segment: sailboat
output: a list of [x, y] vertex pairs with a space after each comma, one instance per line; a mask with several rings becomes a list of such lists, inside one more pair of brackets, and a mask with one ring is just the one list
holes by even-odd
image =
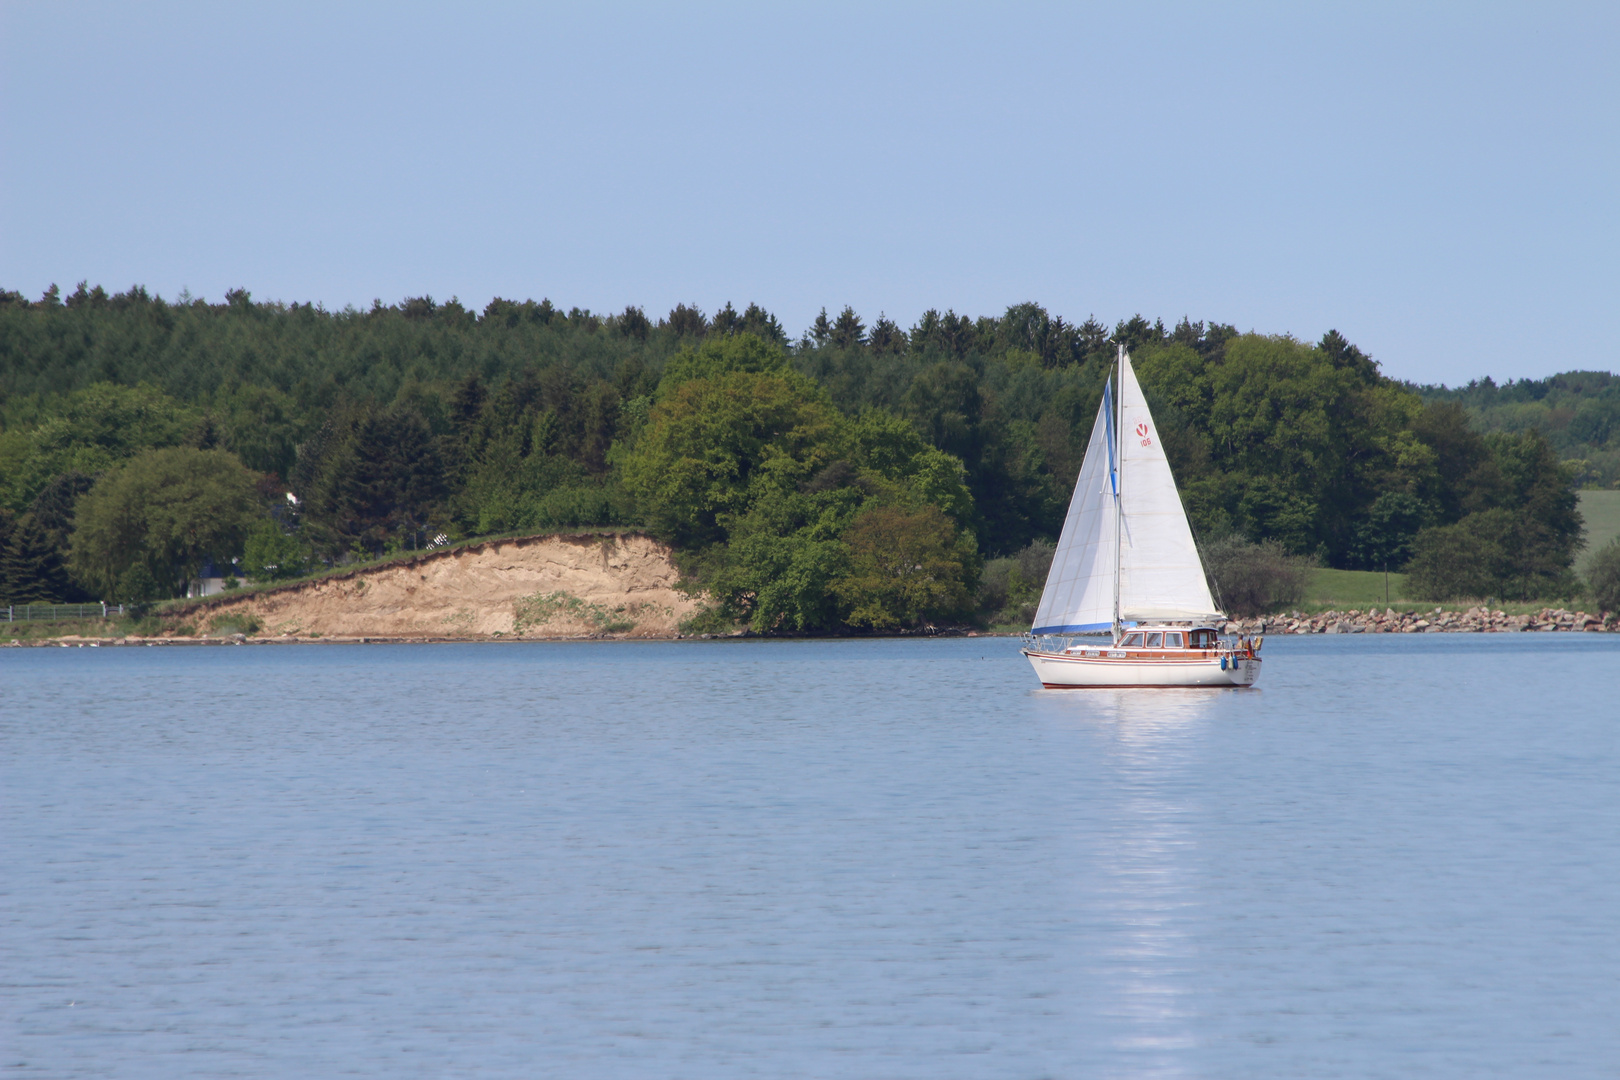
[[[1022, 651], [1046, 688], [1123, 687], [1248, 687], [1259, 676], [1261, 639], [1223, 639], [1217, 629], [1226, 622], [1213, 597], [1157, 430], [1125, 349], [1119, 348], [1115, 374], [1107, 384], [1036, 615]], [[1085, 638], [1106, 632], [1107, 642]]]

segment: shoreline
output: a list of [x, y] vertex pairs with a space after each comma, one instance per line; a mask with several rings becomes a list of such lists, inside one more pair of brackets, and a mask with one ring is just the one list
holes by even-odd
[[1311, 615], [1295, 612], [1228, 621], [1224, 632], [1245, 634], [1424, 633], [1620, 632], [1620, 618], [1614, 613], [1591, 614], [1584, 611], [1547, 607], [1536, 612], [1512, 615], [1480, 605], [1459, 611], [1437, 606], [1432, 612], [1396, 611], [1392, 608], [1332, 610]]
[[[598, 633], [563, 635], [424, 635], [420, 634], [272, 635], [227, 634], [219, 635], [117, 635], [93, 636], [75, 633], [31, 639], [0, 640], [0, 648], [59, 647], [191, 647], [248, 645], [378, 645], [487, 644], [586, 642], [793, 640], [869, 640], [962, 637], [1019, 639], [1021, 632], [948, 627], [906, 634], [791, 636], [760, 635], [747, 631], [717, 634], [674, 634]], [[1430, 612], [1397, 612], [1390, 608], [1334, 610], [1309, 615], [1297, 612], [1226, 621], [1222, 633], [1248, 635], [1283, 635], [1387, 633], [1502, 633], [1547, 632], [1620, 633], [1620, 615], [1547, 607], [1537, 612], [1513, 615], [1480, 606], [1463, 610], [1436, 609]]]

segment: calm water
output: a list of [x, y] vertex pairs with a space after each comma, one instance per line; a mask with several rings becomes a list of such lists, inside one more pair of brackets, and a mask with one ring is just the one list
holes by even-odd
[[1435, 1077], [1620, 1076], [1620, 639], [1575, 635], [1271, 638], [1259, 691], [1042, 692], [1010, 640], [5, 650], [0, 667], [0, 1075], [55, 1077]]

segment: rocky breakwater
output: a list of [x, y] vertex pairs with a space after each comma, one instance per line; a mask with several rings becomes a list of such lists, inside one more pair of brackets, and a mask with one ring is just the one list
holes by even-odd
[[1512, 615], [1482, 606], [1459, 611], [1449, 611], [1438, 607], [1430, 611], [1397, 611], [1391, 608], [1326, 612], [1308, 615], [1297, 612], [1231, 621], [1226, 624], [1224, 632], [1242, 634], [1395, 633], [1455, 632], [1474, 633], [1515, 632], [1620, 632], [1620, 614], [1606, 612], [1601, 614], [1546, 608], [1538, 612]]

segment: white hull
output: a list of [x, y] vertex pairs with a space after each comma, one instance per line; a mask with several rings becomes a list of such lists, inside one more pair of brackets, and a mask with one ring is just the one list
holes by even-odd
[[1103, 647], [1094, 650], [1096, 657], [1023, 649], [1045, 688], [1160, 687], [1245, 687], [1253, 685], [1259, 674], [1261, 660], [1257, 657], [1227, 655], [1224, 669], [1221, 657], [1194, 653], [1184, 657], [1107, 656], [1109, 652], [1123, 652]]

